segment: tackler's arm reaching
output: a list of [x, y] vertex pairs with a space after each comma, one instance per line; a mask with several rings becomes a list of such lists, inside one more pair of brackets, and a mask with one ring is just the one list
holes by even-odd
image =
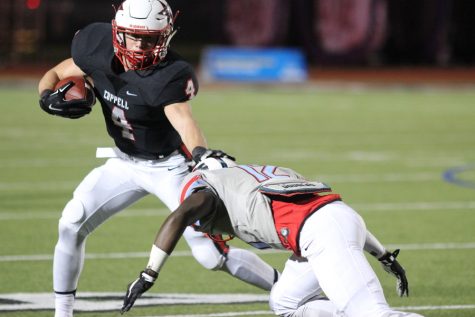
[[175, 247], [186, 227], [212, 212], [218, 207], [218, 198], [209, 191], [203, 190], [193, 194], [189, 197], [172, 213], [167, 218], [160, 228], [151, 251], [149, 261], [145, 269], [140, 273], [138, 278], [128, 285], [121, 313], [129, 311], [135, 303], [135, 300], [152, 287], [158, 275], [161, 268], [168, 257], [173, 251]]
[[367, 231], [365, 244], [364, 249], [369, 253], [376, 257], [381, 264], [384, 270], [392, 275], [397, 278], [396, 287], [396, 291], [400, 297], [409, 296], [409, 292], [408, 281], [404, 269], [400, 263], [395, 259], [398, 255], [400, 250], [398, 249], [393, 252], [388, 251], [378, 240], [371, 232]]

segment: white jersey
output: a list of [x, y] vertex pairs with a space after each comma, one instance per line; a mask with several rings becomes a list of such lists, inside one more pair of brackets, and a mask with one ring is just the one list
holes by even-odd
[[[202, 188], [209, 188], [218, 195], [226, 207], [235, 235], [242, 240], [258, 248], [270, 247], [280, 249], [285, 249], [278, 237], [274, 223], [270, 199], [258, 190], [258, 186], [277, 180], [300, 180], [304, 178], [294, 171], [286, 168], [271, 166], [242, 165], [234, 167], [216, 170], [199, 170], [187, 176], [183, 182], [181, 200], [183, 200], [194, 192]], [[207, 232], [206, 228], [200, 227], [201, 224], [197, 224], [198, 230]]]
[[[197, 225], [198, 230], [206, 232], [218, 232], [225, 227], [233, 230], [237, 237], [251, 244], [264, 243], [273, 248], [293, 250], [296, 255], [303, 257], [306, 261], [290, 257], [277, 283], [273, 286], [270, 296], [270, 305], [276, 315], [287, 316], [361, 316], [368, 317], [401, 316], [422, 317], [421, 315], [403, 313], [391, 310], [385, 299], [382, 288], [375, 273], [363, 253], [367, 237], [366, 225], [360, 215], [341, 200], [338, 194], [330, 193], [330, 188], [322, 183], [307, 181], [290, 169], [270, 166], [239, 166], [215, 170], [201, 170], [193, 173], [186, 178], [182, 187], [181, 197], [182, 201], [195, 192], [201, 190], [213, 191], [217, 198], [207, 195], [201, 197], [210, 198], [207, 205], [198, 199], [193, 205], [193, 195], [189, 201], [190, 208], [204, 207], [210, 209]], [[330, 300], [314, 300], [324, 293]]]

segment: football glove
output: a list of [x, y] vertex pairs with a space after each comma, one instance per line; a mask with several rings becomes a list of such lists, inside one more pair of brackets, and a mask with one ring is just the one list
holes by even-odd
[[66, 101], [65, 96], [66, 92], [75, 84], [71, 81], [55, 90], [47, 89], [42, 92], [40, 98], [39, 102], [41, 109], [50, 114], [72, 119], [77, 119], [91, 112], [91, 105], [85, 100], [74, 100]]
[[226, 158], [233, 161], [237, 160], [233, 157], [220, 150], [207, 149], [203, 147], [199, 146], [198, 146], [193, 149], [192, 154], [192, 158], [195, 163], [198, 163], [203, 160], [210, 157], [213, 158]]
[[400, 297], [403, 297], [404, 295], [409, 296], [409, 292], [408, 283], [404, 268], [400, 264], [396, 259], [400, 251], [401, 250], [397, 249], [393, 253], [387, 252], [382, 256], [379, 260], [384, 270], [397, 278], [397, 282], [396, 287], [397, 292]]
[[122, 308], [121, 309], [121, 314], [122, 314], [130, 310], [134, 304], [137, 298], [141, 297], [141, 295], [147, 291], [153, 286], [155, 281], [158, 276], [158, 273], [149, 269], [145, 269], [147, 270], [142, 271], [137, 279], [128, 285]]

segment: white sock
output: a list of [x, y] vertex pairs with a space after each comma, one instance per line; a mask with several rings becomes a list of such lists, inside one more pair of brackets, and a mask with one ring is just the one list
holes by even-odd
[[75, 298], [75, 294], [59, 294], [55, 293], [55, 317], [73, 317], [73, 307]]

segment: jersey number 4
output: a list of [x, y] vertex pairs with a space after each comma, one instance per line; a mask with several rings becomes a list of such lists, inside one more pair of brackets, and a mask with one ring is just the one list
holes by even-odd
[[185, 92], [189, 99], [190, 101], [196, 94], [196, 90], [192, 79], [189, 79], [187, 82], [187, 84]]
[[112, 119], [115, 125], [121, 128], [122, 130], [122, 137], [123, 137], [130, 140], [135, 141], [132, 128], [125, 117], [125, 113], [124, 110], [117, 107], [114, 107], [112, 111]]

